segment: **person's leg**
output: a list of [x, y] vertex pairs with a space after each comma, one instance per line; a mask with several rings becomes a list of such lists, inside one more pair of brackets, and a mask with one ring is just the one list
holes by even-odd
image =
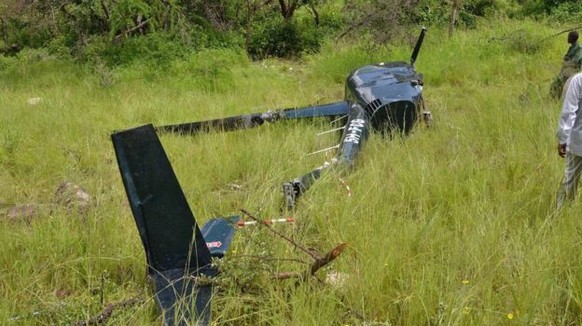
[[550, 96], [557, 99], [560, 98], [566, 79], [560, 74], [556, 76], [550, 86]]
[[558, 209], [560, 209], [566, 201], [570, 201], [574, 199], [576, 195], [577, 185], [579, 180], [582, 173], [582, 157], [567, 152], [565, 159], [565, 167], [563, 180], [560, 189], [558, 193]]

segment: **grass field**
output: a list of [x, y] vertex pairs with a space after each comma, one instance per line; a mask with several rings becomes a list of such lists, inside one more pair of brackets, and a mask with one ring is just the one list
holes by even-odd
[[[276, 225], [277, 229], [302, 244], [324, 252], [345, 241], [350, 245], [343, 255], [317, 274], [322, 281], [327, 275], [342, 275], [342, 283], [328, 284], [313, 279], [296, 286], [293, 281], [272, 282], [269, 278], [273, 272], [305, 270], [308, 265], [274, 258], [310, 259], [306, 255], [264, 228], [241, 229], [224, 264], [213, 306], [213, 322], [217, 325], [574, 325], [582, 324], [582, 260], [578, 250], [582, 237], [580, 200], [560, 212], [555, 212], [555, 198], [564, 162], [557, 156], [555, 133], [561, 103], [546, 96], [567, 46], [564, 35], [548, 37], [561, 30], [530, 22], [496, 21], [448, 38], [443, 30], [429, 30], [416, 66], [425, 76], [425, 99], [435, 121], [430, 129], [421, 126], [407, 139], [389, 141], [373, 134], [351, 174], [328, 173], [299, 200], [295, 225]], [[0, 325], [72, 324], [98, 316], [109, 305], [136, 298], [138, 303], [116, 308], [108, 319], [110, 325], [157, 325], [161, 323], [145, 275], [145, 257], [121, 182], [110, 140], [111, 132], [150, 123], [157, 125], [335, 101], [343, 97], [343, 82], [349, 71], [365, 63], [409, 59], [412, 43], [395, 46], [329, 44], [321, 53], [296, 61], [251, 62], [240, 54], [216, 50], [193, 54], [191, 58], [162, 67], [140, 66], [110, 68], [99, 66], [92, 69], [52, 59], [42, 52], [25, 51], [20, 59], [0, 59], [0, 241]], [[326, 122], [277, 123], [243, 132], [186, 137], [162, 135], [161, 139], [199, 224], [212, 216], [236, 214], [243, 208], [264, 219], [279, 216], [282, 199], [280, 185], [331, 158], [306, 154], [335, 144], [334, 136], [315, 137], [316, 133], [331, 128]], [[81, 186], [92, 198], [85, 214], [73, 213], [53, 203], [56, 189], [65, 180]], [[11, 206], [32, 204], [36, 213], [30, 219], [8, 217]], [[341, 176], [352, 189], [351, 197], [337, 179]]]

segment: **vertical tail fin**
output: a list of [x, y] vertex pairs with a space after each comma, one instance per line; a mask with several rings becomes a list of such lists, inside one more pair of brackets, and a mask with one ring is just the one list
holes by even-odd
[[148, 125], [113, 134], [112, 138], [123, 182], [138, 229], [147, 254], [148, 263], [150, 271], [154, 270], [161, 271], [179, 268], [187, 268], [194, 272], [200, 267], [210, 264], [210, 253], [163, 148], [152, 126]]
[[192, 306], [195, 306], [195, 312], [198, 316], [198, 321], [203, 324], [209, 324], [211, 291], [210, 287], [197, 287], [190, 276], [206, 275], [211, 276], [216, 273], [211, 266], [211, 255], [204, 238], [197, 224], [159, 139], [152, 125], [147, 125], [137, 128], [115, 133], [111, 136], [123, 182], [147, 257], [149, 275], [153, 278], [158, 302], [164, 312], [166, 325], [181, 325], [189, 322]]

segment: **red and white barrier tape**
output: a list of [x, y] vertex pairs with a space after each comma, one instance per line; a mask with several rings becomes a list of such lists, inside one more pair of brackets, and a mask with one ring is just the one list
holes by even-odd
[[289, 217], [287, 218], [271, 219], [260, 221], [240, 221], [235, 224], [239, 227], [242, 227], [251, 225], [255, 225], [260, 223], [264, 224], [269, 225], [276, 223], [292, 223], [296, 221], [293, 217]]

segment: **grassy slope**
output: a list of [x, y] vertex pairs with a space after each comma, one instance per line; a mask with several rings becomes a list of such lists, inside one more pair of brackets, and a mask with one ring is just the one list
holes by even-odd
[[[231, 256], [227, 259], [214, 307], [216, 324], [281, 324], [306, 325], [379, 323], [408, 325], [435, 323], [463, 325], [580, 323], [581, 263], [576, 247], [580, 242], [580, 203], [556, 215], [553, 208], [563, 162], [556, 156], [554, 131], [560, 104], [545, 97], [566, 45], [562, 37], [537, 42], [556, 31], [532, 23], [498, 22], [448, 39], [442, 31], [430, 30], [416, 66], [426, 77], [425, 96], [436, 121], [433, 129], [420, 128], [406, 141], [386, 141], [373, 135], [353, 174], [343, 175], [354, 195], [348, 198], [335, 173], [328, 174], [300, 200], [296, 227], [278, 227], [304, 244], [324, 251], [343, 241], [350, 243], [349, 250], [321, 274], [333, 271], [347, 274], [347, 282], [338, 289], [313, 282], [295, 288], [290, 284], [269, 282], [267, 276], [274, 270], [301, 270], [303, 266], [290, 262], [272, 262], [263, 257], [308, 258], [262, 229], [246, 229], [238, 233]], [[2, 207], [27, 203], [49, 203], [58, 184], [65, 179], [81, 185], [92, 195], [93, 206], [85, 219], [48, 209], [30, 223], [0, 221], [0, 297], [0, 325], [14, 316], [23, 317], [13, 324], [65, 324], [99, 314], [105, 304], [138, 296], [147, 302], [114, 312], [112, 324], [160, 324], [144, 278], [143, 251], [126, 201], [109, 138], [111, 131], [149, 123], [171, 123], [335, 100], [343, 96], [343, 79], [351, 69], [369, 62], [407, 59], [409, 48], [370, 49], [365, 46], [353, 48], [331, 46], [320, 55], [307, 58], [303, 63], [272, 61], [254, 64], [232, 54], [208, 53], [171, 66], [167, 75], [150, 80], [134, 68], [90, 73], [74, 66], [46, 61], [25, 64], [9, 61], [2, 71], [0, 106], [0, 178]], [[325, 156], [304, 156], [308, 152], [330, 145], [334, 137], [315, 138], [315, 134], [329, 126], [305, 123], [267, 126], [261, 130], [187, 138], [166, 135], [161, 138], [196, 216], [202, 221], [216, 215], [235, 213], [243, 207], [265, 218], [279, 215], [280, 183], [323, 163]], [[43, 98], [37, 106], [26, 104], [31, 97]], [[230, 189], [231, 182], [243, 186], [243, 192]], [[536, 45], [540, 47], [526, 55], [521, 50]]]

